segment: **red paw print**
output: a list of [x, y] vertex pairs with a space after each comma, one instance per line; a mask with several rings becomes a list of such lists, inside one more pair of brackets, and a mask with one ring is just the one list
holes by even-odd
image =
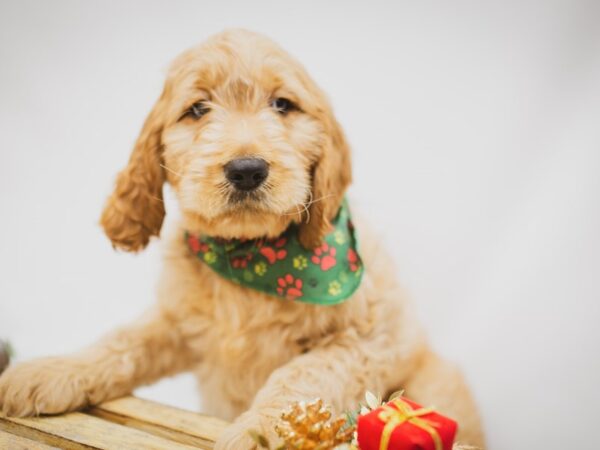
[[188, 238], [188, 244], [191, 250], [195, 253], [201, 252], [206, 253], [209, 249], [209, 245], [204, 242], [200, 241], [196, 236], [190, 235]]
[[358, 254], [352, 249], [350, 248], [347, 253], [347, 258], [349, 263], [349, 267], [352, 272], [358, 271], [359, 267]]
[[330, 247], [327, 243], [323, 243], [322, 245], [314, 250], [311, 260], [314, 264], [320, 265], [321, 270], [325, 271], [328, 270], [336, 265], [336, 247]]
[[288, 298], [292, 300], [302, 296], [303, 295], [302, 291], [303, 281], [299, 278], [295, 279], [291, 274], [288, 274], [283, 277], [279, 277], [277, 281], [278, 283], [277, 291], [280, 295], [284, 295]]
[[248, 264], [252, 259], [253, 258], [253, 254], [252, 253], [248, 253], [247, 255], [235, 257], [231, 259], [231, 266], [234, 268], [247, 268]]
[[282, 248], [286, 243], [286, 238], [280, 238], [274, 242], [272, 241], [267, 241], [273, 246], [267, 246], [263, 243], [259, 244], [260, 250], [259, 249], [260, 254], [264, 256], [270, 264], [274, 264], [277, 260], [281, 260], [285, 258], [287, 254], [287, 249]]

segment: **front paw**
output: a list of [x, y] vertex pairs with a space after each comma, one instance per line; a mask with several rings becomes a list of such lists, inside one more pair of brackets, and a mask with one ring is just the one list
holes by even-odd
[[87, 405], [87, 398], [84, 387], [84, 374], [83, 367], [75, 359], [65, 358], [48, 358], [19, 364], [6, 370], [0, 377], [0, 409], [5, 415], [19, 417], [43, 414], [57, 414], [81, 408]]
[[273, 421], [266, 417], [263, 417], [253, 412], [248, 411], [242, 415], [232, 424], [226, 428], [222, 435], [218, 438], [214, 448], [216, 450], [254, 450], [258, 448], [257, 444], [250, 434], [253, 431], [266, 437], [269, 441], [272, 449], [277, 447], [278, 439], [275, 433]]

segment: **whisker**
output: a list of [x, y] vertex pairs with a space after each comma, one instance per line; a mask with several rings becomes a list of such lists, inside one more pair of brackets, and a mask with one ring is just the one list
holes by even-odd
[[309, 191], [309, 200], [305, 203], [302, 204], [304, 214], [305, 212], [306, 214], [306, 219], [305, 223], [309, 223], [310, 219], [310, 212], [308, 208], [312, 203], [313, 198], [313, 194], [312, 191]]
[[312, 192], [311, 194], [311, 201], [310, 199], [308, 203], [307, 201], [307, 206], [309, 206], [313, 204], [323, 200], [334, 196], [334, 194], [328, 194], [321, 197], [313, 200], [312, 197]]
[[182, 178], [184, 178], [184, 175], [174, 170], [163, 164], [160, 164], [161, 167], [170, 172]]
[[195, 176], [197, 177], [204, 176], [204, 173], [200, 171], [196, 171], [192, 170], [185, 174], [180, 173], [174, 170], [163, 164], [160, 164], [161, 167], [170, 172], [180, 177], [181, 178], [186, 178], [186, 176]]
[[308, 224], [310, 221], [311, 216], [310, 215], [310, 211], [308, 208], [308, 206], [312, 204], [313, 198], [313, 194], [312, 190], [310, 191], [309, 192], [309, 202], [306, 204], [304, 204], [304, 208], [306, 213], [306, 219], [305, 223]]
[[[301, 204], [303, 211], [307, 216], [306, 223], [310, 223], [310, 213], [309, 208], [311, 205], [328, 198], [334, 196], [334, 194], [328, 194], [314, 200], [313, 198], [312, 190], [309, 194], [309, 200], [305, 203]], [[281, 214], [284, 216], [291, 216], [296, 215], [301, 213], [299, 211], [292, 213], [287, 213]], [[301, 205], [296, 205], [299, 206]]]

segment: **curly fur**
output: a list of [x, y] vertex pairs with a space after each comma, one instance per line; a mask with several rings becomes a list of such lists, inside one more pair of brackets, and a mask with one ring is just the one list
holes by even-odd
[[[65, 412], [129, 393], [136, 387], [182, 371], [196, 372], [207, 412], [234, 421], [215, 447], [222, 450], [254, 448], [245, 431], [251, 427], [272, 435], [272, 423], [283, 408], [296, 400], [321, 397], [338, 411], [355, 406], [367, 390], [384, 394], [402, 387], [419, 403], [431, 404], [460, 422], [459, 441], [482, 446], [483, 439], [476, 409], [459, 370], [432, 353], [406, 299], [395, 280], [391, 262], [361, 219], [357, 224], [366, 271], [362, 285], [352, 298], [340, 305], [325, 307], [281, 300], [225, 281], [191, 255], [181, 238], [184, 230], [228, 238], [277, 237], [292, 221], [301, 225], [301, 242], [308, 248], [319, 244], [351, 180], [349, 147], [326, 99], [301, 66], [266, 37], [238, 29], [222, 33], [177, 58], [168, 74], [163, 92], [147, 119], [126, 168], [121, 172], [100, 220], [114, 247], [137, 252], [159, 233], [165, 213], [162, 197], [163, 182], [171, 184], [183, 216], [173, 235], [166, 239], [165, 266], [159, 287], [157, 306], [142, 319], [76, 355], [34, 361], [11, 367], [0, 379], [0, 404], [4, 413], [18, 416]], [[270, 164], [269, 178], [256, 197], [234, 203], [221, 168], [233, 158], [248, 155], [264, 158]], [[300, 109], [283, 116], [269, 107], [270, 99], [281, 96], [291, 99]], [[196, 121], [182, 116], [188, 107], [201, 99], [210, 107], [210, 113]]]

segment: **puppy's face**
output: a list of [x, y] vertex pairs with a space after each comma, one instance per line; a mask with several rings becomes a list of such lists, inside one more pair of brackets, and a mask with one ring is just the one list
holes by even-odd
[[168, 180], [176, 193], [187, 227], [192, 231], [227, 238], [273, 237], [282, 233], [292, 220], [301, 223], [301, 241], [308, 247], [318, 245], [328, 226], [328, 221], [336, 212], [350, 177], [350, 165], [347, 145], [323, 95], [299, 64], [268, 39], [246, 31], [230, 31], [216, 36], [197, 48], [188, 51], [176, 59], [169, 73], [163, 93], [147, 119], [127, 167], [119, 176], [115, 191], [109, 199], [101, 222], [115, 246], [134, 251], [143, 248], [151, 235], [158, 235], [163, 218], [162, 183]]
[[171, 88], [167, 107], [169, 119], [162, 132], [163, 157], [167, 178], [177, 193], [182, 211], [195, 220], [208, 232], [226, 237], [251, 237], [280, 234], [291, 219], [299, 219], [305, 202], [310, 198], [311, 168], [321, 155], [326, 136], [325, 127], [314, 108], [319, 101], [302, 80], [303, 75], [292, 60], [272, 45], [260, 39], [235, 36], [218, 40], [186, 54], [175, 62], [170, 81]]

